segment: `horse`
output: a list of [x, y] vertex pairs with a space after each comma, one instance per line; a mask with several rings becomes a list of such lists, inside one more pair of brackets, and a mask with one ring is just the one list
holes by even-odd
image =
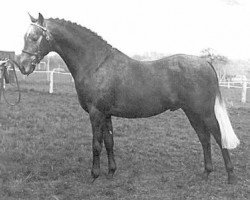
[[211, 154], [211, 136], [212, 134], [221, 150], [228, 176], [228, 183], [236, 183], [237, 179], [228, 149], [237, 148], [239, 140], [234, 132], [220, 91], [216, 72], [211, 63], [197, 56], [179, 54], [152, 61], [138, 61], [131, 58], [109, 44], [100, 36], [83, 26], [62, 19], [44, 18], [40, 12], [38, 18], [30, 17], [31, 23], [24, 37], [25, 45], [17, 60], [20, 71], [24, 74], [28, 75], [33, 72], [36, 66], [49, 52], [53, 51], [59, 54], [66, 64], [74, 80], [75, 87], [80, 105], [89, 115], [93, 133], [92, 146], [93, 160], [91, 172], [93, 180], [99, 177], [100, 171], [100, 155], [104, 141], [107, 153], [108, 163], [108, 177], [112, 178], [117, 168], [113, 150], [114, 142], [113, 137], [112, 116], [124, 118], [145, 118], [159, 114], [167, 110], [174, 111], [181, 108], [188, 118], [198, 137], [203, 149], [204, 159], [204, 169], [203, 176], [206, 181], [213, 170]]

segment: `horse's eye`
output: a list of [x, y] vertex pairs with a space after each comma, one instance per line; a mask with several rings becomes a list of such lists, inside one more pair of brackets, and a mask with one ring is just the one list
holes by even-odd
[[38, 40], [38, 36], [35, 35], [30, 37], [33, 42], [34, 40], [34, 42]]

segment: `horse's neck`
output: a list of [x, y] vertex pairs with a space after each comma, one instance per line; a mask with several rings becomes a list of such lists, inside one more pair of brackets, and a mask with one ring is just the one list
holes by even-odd
[[66, 64], [70, 72], [71, 72], [74, 78], [79, 70], [87, 72], [93, 68], [105, 57], [107, 53], [109, 53], [111, 48], [103, 41], [95, 35], [91, 35], [91, 32], [86, 31], [85, 33], [83, 30], [80, 34], [73, 31], [74, 30], [67, 29], [59, 24], [51, 24], [51, 33], [53, 37], [54, 41], [54, 48], [53, 50], [59, 54]]

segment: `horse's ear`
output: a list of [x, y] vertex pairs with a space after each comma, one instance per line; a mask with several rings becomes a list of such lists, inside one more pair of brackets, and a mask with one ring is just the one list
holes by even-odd
[[37, 22], [37, 18], [36, 20], [33, 16], [31, 16], [29, 12], [28, 14], [30, 18], [32, 23], [33, 23]]
[[40, 13], [39, 12], [38, 23], [39, 24], [42, 26], [43, 26], [44, 20], [44, 18], [42, 14]]

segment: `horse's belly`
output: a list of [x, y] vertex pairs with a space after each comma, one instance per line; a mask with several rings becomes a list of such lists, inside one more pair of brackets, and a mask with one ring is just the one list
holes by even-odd
[[152, 99], [147, 99], [139, 101], [140, 100], [128, 103], [124, 102], [123, 104], [119, 104], [119, 106], [116, 106], [112, 108], [110, 114], [117, 117], [132, 118], [144, 118], [149, 117], [160, 114], [161, 113], [169, 109], [175, 108], [174, 107], [171, 102], [163, 102], [158, 99], [150, 98]]
[[165, 110], [160, 110], [147, 112], [139, 110], [135, 111], [129, 110], [113, 110], [111, 113], [112, 116], [126, 118], [145, 118], [157, 115], [167, 110], [168, 109], [163, 109]]

